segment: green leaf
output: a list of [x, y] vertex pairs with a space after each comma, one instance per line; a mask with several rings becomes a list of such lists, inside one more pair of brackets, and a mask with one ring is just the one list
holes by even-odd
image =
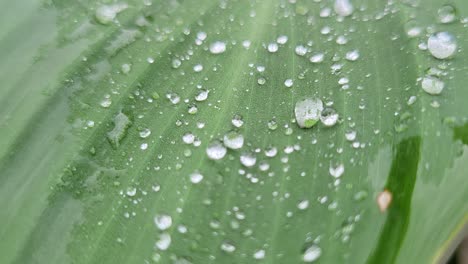
[[[304, 1], [278, 1], [202, 0], [192, 1], [128, 0], [121, 2], [80, 0], [44, 1], [20, 0], [1, 3], [0, 44], [0, 229], [0, 263], [302, 263], [306, 260], [324, 263], [437, 263], [445, 261], [465, 232], [468, 220], [468, 146], [467, 99], [468, 67], [468, 1], [404, 0], [386, 1], [350, 0], [354, 9], [348, 17], [348, 12], [346, 1]], [[326, 120], [308, 119], [315, 108], [306, 110], [302, 129], [296, 121], [295, 103], [308, 99], [322, 100]], [[426, 44], [436, 32], [449, 32], [458, 44], [455, 50], [448, 40], [443, 49]], [[337, 123], [332, 122], [336, 112], [340, 116]]]

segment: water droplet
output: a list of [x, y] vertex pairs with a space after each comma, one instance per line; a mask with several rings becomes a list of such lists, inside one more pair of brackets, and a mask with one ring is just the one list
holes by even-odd
[[345, 133], [345, 137], [347, 141], [354, 141], [356, 138], [356, 133], [357, 135], [356, 131], [352, 130], [350, 131], [349, 131]]
[[137, 191], [138, 190], [134, 187], [128, 187], [126, 191], [126, 195], [130, 197], [132, 197], [136, 195]]
[[336, 166], [330, 165], [329, 170], [330, 175], [336, 178], [338, 178], [343, 175], [345, 168], [344, 170], [344, 165], [340, 163], [341, 164], [334, 165]]
[[349, 0], [335, 0], [334, 7], [335, 12], [340, 16], [344, 17], [348, 16], [352, 14], [354, 9], [353, 6]]
[[389, 206], [392, 200], [392, 193], [390, 192], [391, 191], [385, 190], [377, 195], [377, 203], [381, 212], [385, 212]]
[[198, 39], [202, 41], [206, 39], [207, 37], [207, 33], [205, 32], [198, 32], [197, 35], [197, 39]]
[[221, 250], [226, 251], [224, 252], [230, 253], [234, 252], [236, 249], [236, 247], [231, 243], [227, 242], [223, 242], [221, 245]]
[[270, 157], [275, 157], [277, 154], [277, 148], [275, 147], [269, 147], [265, 149], [265, 154], [266, 156], [272, 158]]
[[299, 202], [297, 206], [298, 209], [303, 210], [307, 209], [309, 206], [309, 201], [307, 200], [303, 200]]
[[287, 79], [284, 81], [284, 85], [288, 88], [292, 87], [293, 85], [293, 80], [291, 79]]
[[110, 97], [111, 96], [105, 96], [105, 97], [100, 103], [101, 107], [106, 108], [110, 107], [112, 103], [112, 101]]
[[275, 119], [271, 119], [273, 120], [268, 121], [267, 125], [270, 130], [276, 130], [278, 127], [278, 125]]
[[445, 59], [450, 57], [455, 54], [457, 49], [457, 45], [455, 37], [451, 34], [447, 32], [439, 32], [430, 36], [428, 40], [427, 46], [429, 51], [435, 58], [440, 59]]
[[131, 71], [131, 65], [129, 64], [123, 64], [122, 63], [121, 68], [122, 73], [127, 74]]
[[324, 58], [324, 54], [322, 53], [317, 53], [310, 57], [310, 62], [314, 63], [318, 63], [323, 62]]
[[265, 257], [265, 250], [262, 249], [257, 251], [253, 254], [254, 259], [261, 260], [259, 259], [264, 259]]
[[235, 114], [237, 115], [234, 115], [231, 121], [231, 122], [234, 126], [238, 128], [242, 126], [244, 123], [243, 119], [241, 115]]
[[246, 153], [241, 154], [240, 159], [241, 164], [247, 167], [251, 167], [255, 165], [257, 160], [256, 156], [252, 153], [248, 152], [244, 152]]
[[162, 215], [156, 215], [154, 218], [154, 222], [157, 228], [162, 231], [163, 230], [165, 230], [171, 227], [172, 223], [172, 217], [168, 215], [164, 214], [160, 214]]
[[226, 48], [226, 44], [225, 42], [217, 41], [213, 43], [212, 43], [209, 48], [211, 53], [214, 54], [220, 54], [225, 52]]
[[277, 43], [280, 44], [286, 44], [288, 40], [288, 37], [284, 35], [280, 36], [277, 38]]
[[360, 56], [360, 55], [358, 50], [352, 50], [354, 51], [350, 51], [346, 53], [345, 58], [349, 61], [356, 61]]
[[320, 99], [316, 98], [310, 98], [296, 102], [295, 109], [294, 109], [296, 121], [300, 128], [310, 128], [315, 125], [320, 118], [323, 107], [323, 103]]
[[433, 95], [437, 95], [441, 93], [444, 88], [445, 85], [443, 81], [442, 81], [436, 77], [432, 76], [428, 76], [424, 77], [421, 83], [422, 89], [429, 94]]
[[440, 23], [444, 23], [444, 24], [453, 22], [456, 18], [456, 9], [451, 5], [445, 5], [438, 9], [438, 18], [440, 22]]
[[417, 97], [415, 96], [410, 96], [407, 102], [408, 105], [411, 105], [415, 103], [417, 99]]
[[278, 44], [276, 43], [270, 43], [269, 45], [268, 43], [267, 49], [270, 53], [274, 53], [278, 51]]
[[209, 144], [206, 150], [208, 157], [209, 158], [213, 160], [218, 160], [223, 159], [227, 152], [226, 146], [225, 148], [219, 141], [215, 140]]
[[232, 149], [238, 149], [242, 148], [244, 143], [244, 139], [243, 135], [235, 131], [230, 131], [224, 135], [224, 138], [223, 142], [226, 147]]
[[304, 46], [300, 45], [299, 45], [295, 47], [295, 52], [298, 56], [302, 56], [306, 55], [307, 51], [308, 53], [308, 48]]
[[200, 90], [198, 94], [195, 96], [195, 100], [198, 101], [204, 101], [208, 98], [209, 92], [210, 91], [206, 90], [202, 89], [203, 90]]
[[312, 245], [306, 249], [303, 255], [303, 261], [309, 263], [316, 261], [321, 255], [322, 251], [321, 248], [316, 245]]
[[171, 237], [170, 235], [166, 233], [162, 233], [159, 237], [159, 239], [155, 244], [156, 248], [157, 248], [160, 250], [164, 251], [168, 249], [171, 243]]
[[183, 142], [186, 144], [193, 144], [193, 143], [195, 140], [195, 135], [190, 132], [186, 132], [188, 133], [185, 133], [182, 137]]
[[105, 5], [101, 6], [96, 9], [96, 11], [95, 16], [98, 22], [102, 24], [108, 24], [114, 20], [117, 14], [128, 8], [128, 5], [123, 3], [119, 3], [121, 4]]
[[197, 172], [193, 172], [195, 173], [190, 174], [190, 180], [193, 184], [197, 184], [201, 182], [202, 181], [204, 177], [201, 173]]
[[113, 130], [107, 133], [107, 137], [109, 141], [114, 147], [118, 147], [120, 145], [120, 141], [124, 138], [127, 132], [127, 129], [131, 126], [132, 122], [130, 120], [124, 113], [120, 112], [114, 118], [113, 123], [114, 121], [114, 126]]
[[196, 114], [198, 111], [198, 107], [196, 105], [192, 104], [188, 106], [188, 113], [194, 115], [192, 114]]
[[175, 58], [174, 58], [171, 63], [172, 68], [176, 69], [180, 67], [182, 63], [179, 59]]
[[143, 143], [140, 145], [140, 149], [142, 150], [146, 150], [148, 148], [148, 144], [147, 143]]
[[203, 70], [203, 66], [200, 64], [198, 64], [194, 66], [193, 69], [195, 72], [201, 72]]
[[257, 83], [260, 85], [264, 85], [266, 83], [266, 79], [262, 77], [261, 77], [257, 79]]
[[334, 126], [337, 122], [339, 118], [339, 117], [338, 113], [332, 108], [325, 108], [321, 113], [320, 119], [323, 125], [330, 127]]
[[144, 129], [139, 132], [139, 136], [142, 138], [146, 138], [151, 135], [151, 130], [147, 128]]
[[177, 93], [173, 93], [171, 92], [166, 94], [166, 98], [169, 99], [170, 102], [175, 105], [176, 103], [177, 105], [180, 101], [180, 97]]

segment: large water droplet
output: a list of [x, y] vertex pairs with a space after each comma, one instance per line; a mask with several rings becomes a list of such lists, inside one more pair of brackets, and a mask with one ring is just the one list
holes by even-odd
[[353, 6], [349, 0], [335, 0], [334, 7], [335, 12], [340, 16], [344, 17], [348, 16], [352, 14], [354, 9]]
[[270, 53], [274, 53], [278, 51], [278, 44], [276, 43], [270, 43], [269, 45], [268, 43], [267, 49]]
[[232, 149], [241, 149], [244, 143], [244, 139], [243, 135], [235, 131], [231, 131], [227, 133], [224, 136], [223, 142], [226, 147]]
[[302, 128], [310, 128], [315, 125], [320, 118], [321, 114], [323, 110], [323, 103], [320, 99], [316, 98], [309, 98], [296, 102], [294, 111], [297, 124]]
[[329, 170], [330, 175], [336, 178], [338, 178], [343, 174], [345, 169], [344, 170], [344, 165], [340, 163], [341, 164], [334, 165], [336, 166], [330, 165]]
[[257, 158], [256, 157], [253, 153], [247, 152], [242, 154], [241, 153], [240, 160], [241, 164], [247, 167], [251, 167], [255, 165], [256, 163]]
[[99, 6], [96, 10], [95, 16], [98, 22], [102, 24], [108, 24], [114, 20], [117, 14], [128, 8], [128, 5], [124, 3], [120, 3], [118, 4]]
[[438, 18], [440, 22], [440, 23], [444, 23], [444, 24], [453, 22], [456, 18], [456, 8], [451, 5], [445, 5], [438, 9]]
[[428, 40], [428, 49], [431, 54], [436, 58], [441, 59], [445, 59], [450, 57], [455, 54], [457, 49], [457, 45], [455, 37], [451, 34], [447, 32], [439, 32], [430, 36]]
[[422, 89], [429, 94], [433, 95], [437, 95], [441, 93], [444, 88], [445, 85], [444, 82], [436, 77], [432, 76], [427, 76], [425, 77], [424, 77], [421, 83]]
[[209, 144], [206, 150], [208, 157], [209, 158], [213, 160], [218, 160], [223, 159], [227, 152], [226, 146], [225, 148], [219, 141], [215, 140]]
[[236, 248], [232, 243], [228, 242], [223, 242], [221, 245], [221, 250], [226, 251], [224, 252], [230, 253], [234, 252], [236, 249]]
[[214, 54], [220, 54], [225, 52], [226, 48], [226, 44], [225, 42], [217, 41], [213, 43], [212, 43], [209, 48], [211, 53]]
[[321, 255], [322, 251], [321, 248], [316, 245], [312, 245], [306, 249], [303, 255], [303, 261], [309, 263], [316, 261]]
[[195, 173], [190, 174], [190, 180], [193, 184], [197, 184], [201, 182], [202, 181], [204, 177], [201, 173], [197, 172], [193, 172]]
[[159, 230], [165, 230], [171, 227], [172, 223], [172, 217], [168, 215], [164, 214], [159, 214], [161, 215], [156, 215], [154, 218], [154, 222], [156, 226]]

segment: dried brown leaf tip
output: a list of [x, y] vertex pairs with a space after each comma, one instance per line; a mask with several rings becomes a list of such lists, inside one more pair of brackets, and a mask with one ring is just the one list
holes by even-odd
[[376, 200], [378, 205], [381, 212], [385, 212], [390, 205], [392, 200], [392, 194], [389, 190], [385, 189], [385, 190], [379, 193]]

